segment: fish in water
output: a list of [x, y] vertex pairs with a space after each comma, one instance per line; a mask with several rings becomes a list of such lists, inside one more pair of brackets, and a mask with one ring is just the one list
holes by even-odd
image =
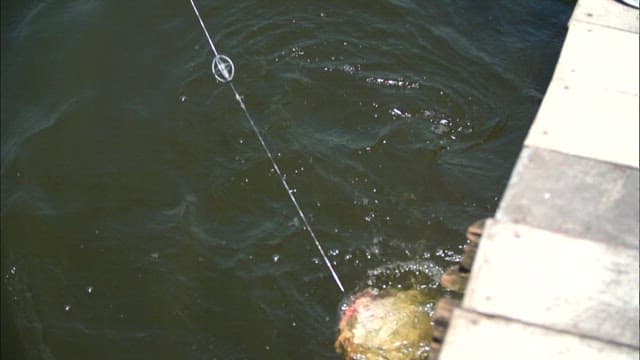
[[409, 290], [389, 289], [378, 290], [369, 288], [358, 293], [352, 297], [350, 303], [343, 307], [342, 316], [339, 325], [339, 335], [335, 343], [336, 351], [345, 355], [346, 359], [377, 359], [400, 360], [416, 360], [427, 359], [432, 335], [431, 320], [427, 305], [431, 300], [426, 292], [413, 289]]

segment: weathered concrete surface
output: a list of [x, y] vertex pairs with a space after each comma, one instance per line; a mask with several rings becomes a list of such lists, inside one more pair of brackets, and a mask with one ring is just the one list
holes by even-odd
[[612, 244], [628, 246], [637, 249], [640, 232], [638, 220], [640, 213], [639, 208], [640, 186], [638, 169], [531, 147], [525, 147], [522, 151], [514, 170], [495, 217], [497, 220], [532, 226], [551, 231]]
[[[638, 167], [639, 161], [638, 142], [640, 131], [638, 119], [639, 115], [638, 81], [640, 68], [639, 57], [640, 51], [638, 34], [592, 24], [577, 21], [571, 23], [553, 78], [525, 142], [529, 146], [534, 146], [566, 153], [634, 167]], [[621, 5], [615, 2], [616, 7]]]
[[571, 22], [583, 22], [635, 33], [639, 32], [639, 12], [622, 3], [614, 1], [602, 0], [581, 0], [577, 3], [572, 16]]
[[489, 221], [482, 236], [461, 307], [454, 312], [440, 352], [440, 360], [473, 359], [640, 359], [640, 261], [639, 126], [640, 120], [638, 95], [639, 61], [638, 10], [612, 0], [579, 0], [569, 25], [569, 31], [551, 83], [528, 135], [494, 219]]
[[[639, 75], [638, 61], [639, 57], [639, 47], [638, 34], [581, 22], [573, 22], [570, 27], [561, 54], [561, 61], [557, 62], [553, 82], [560, 81], [575, 88], [587, 91], [605, 91], [618, 92], [637, 96], [639, 84], [637, 80]], [[598, 102], [606, 102], [602, 100]]]
[[482, 359], [499, 360], [503, 359], [532, 360], [564, 360], [568, 359], [585, 360], [629, 360], [638, 358], [637, 350], [628, 347], [613, 345], [609, 343], [561, 332], [531, 326], [518, 322], [483, 315], [460, 309], [456, 309], [453, 314], [443, 348], [440, 354], [439, 360]]
[[638, 271], [640, 264], [638, 252], [627, 248], [568, 236], [522, 225], [488, 221], [463, 302], [463, 307], [481, 313], [509, 318], [544, 327], [638, 347], [640, 334], [639, 328], [640, 278]]

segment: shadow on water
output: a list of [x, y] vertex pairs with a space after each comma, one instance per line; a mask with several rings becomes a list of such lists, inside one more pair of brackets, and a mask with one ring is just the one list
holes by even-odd
[[232, 57], [236, 66], [236, 84], [348, 291], [343, 295], [337, 289], [228, 87], [216, 83], [210, 73], [211, 53], [188, 1], [103, 2], [99, 1], [48, 1], [2, 2], [1, 246], [3, 358], [85, 358], [101, 358], [338, 359], [333, 348], [341, 301], [367, 286], [426, 286], [441, 295], [435, 277], [458, 258], [467, 224], [493, 214], [524, 138], [548, 84], [563, 41], [573, 4], [557, 0], [469, 1], [304, 2], [206, 1], [197, 2], [220, 51]]

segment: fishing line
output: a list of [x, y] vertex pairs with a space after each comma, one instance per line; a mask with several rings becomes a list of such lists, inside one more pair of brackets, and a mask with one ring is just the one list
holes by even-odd
[[308, 222], [294, 195], [294, 191], [290, 188], [265, 142], [252, 117], [246, 107], [242, 98], [232, 82], [235, 69], [233, 64], [230, 58], [224, 55], [219, 54], [193, 0], [190, 0], [192, 6], [214, 54], [214, 58], [212, 62], [212, 71], [216, 79], [224, 83], [228, 83], [235, 95], [235, 97], [254, 131], [264, 151], [271, 162], [273, 168], [276, 172], [296, 209], [306, 228], [314, 242], [338, 287], [344, 293], [344, 288], [338, 276], [325, 253], [320, 243]]

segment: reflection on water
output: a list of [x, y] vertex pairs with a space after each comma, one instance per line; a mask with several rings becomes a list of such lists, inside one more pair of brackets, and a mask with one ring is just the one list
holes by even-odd
[[1, 137], [3, 333], [3, 356], [22, 351], [27, 358], [166, 358], [337, 359], [333, 349], [341, 301], [364, 287], [413, 287], [441, 293], [436, 281], [443, 268], [456, 261], [468, 223], [492, 215], [553, 71], [572, 4], [557, 0], [461, 1], [313, 2], [200, 1], [198, 7], [221, 52], [230, 56], [236, 65], [235, 83], [348, 291], [344, 296], [337, 289], [228, 87], [215, 81], [210, 72], [211, 52], [188, 2], [27, 1], [2, 3], [2, 108]]

